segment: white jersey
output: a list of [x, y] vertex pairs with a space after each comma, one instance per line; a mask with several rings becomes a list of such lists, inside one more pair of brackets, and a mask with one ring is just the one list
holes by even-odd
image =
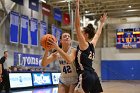
[[[59, 55], [58, 54], [58, 59], [61, 72], [60, 81], [63, 82], [63, 83], [68, 85], [69, 84], [73, 84], [77, 83], [78, 79], [78, 75], [76, 71], [76, 66], [75, 68], [74, 62], [70, 64], [69, 64]], [[68, 54], [70, 54], [72, 49], [72, 47], [70, 47], [67, 53]]]

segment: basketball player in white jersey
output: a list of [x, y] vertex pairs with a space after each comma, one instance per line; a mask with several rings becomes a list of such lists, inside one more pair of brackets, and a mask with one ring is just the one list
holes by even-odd
[[54, 46], [54, 47], [57, 51], [53, 53], [48, 56], [48, 52], [50, 51], [46, 50], [44, 56], [42, 60], [42, 66], [44, 66], [44, 67], [51, 63], [51, 62], [55, 62], [53, 61], [58, 60], [59, 62], [60, 67], [61, 71], [61, 75], [60, 77], [58, 89], [58, 93], [74, 93], [74, 89], [78, 81], [78, 77], [74, 63], [75, 57], [74, 53], [76, 53], [76, 50], [72, 47], [71, 46], [71, 41], [70, 34], [68, 33], [63, 33], [61, 37], [61, 41], [60, 42], [62, 46], [62, 48], [61, 48], [54, 42], [50, 39], [48, 42], [50, 44]]

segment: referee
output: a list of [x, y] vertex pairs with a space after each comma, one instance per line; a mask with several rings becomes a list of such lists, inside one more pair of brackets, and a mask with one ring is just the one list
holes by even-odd
[[0, 93], [1, 93], [1, 92], [4, 86], [4, 88], [6, 93], [10, 93], [10, 87], [9, 78], [8, 65], [7, 64], [9, 63], [6, 62], [8, 55], [8, 51], [4, 51], [4, 55], [5, 56], [1, 57], [0, 62], [0, 68], [1, 66], [0, 71], [1, 72], [3, 73], [0, 73], [0, 76], [2, 79], [0, 83]]

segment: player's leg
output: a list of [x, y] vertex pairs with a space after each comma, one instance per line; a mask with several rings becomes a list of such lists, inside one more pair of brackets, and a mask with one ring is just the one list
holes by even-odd
[[67, 86], [63, 84], [59, 84], [58, 87], [58, 93], [68, 93], [69, 87], [67, 87]]
[[83, 89], [83, 78], [81, 73], [79, 76], [79, 80], [77, 85], [76, 86], [74, 90], [74, 93], [85, 93]]
[[76, 86], [76, 84], [73, 84], [69, 86], [69, 92], [67, 93], [74, 93], [74, 90]]

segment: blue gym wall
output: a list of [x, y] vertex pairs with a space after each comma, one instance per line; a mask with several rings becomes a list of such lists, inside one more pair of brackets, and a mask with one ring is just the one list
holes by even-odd
[[102, 60], [101, 63], [101, 74], [102, 80], [140, 80], [140, 60]]
[[108, 48], [103, 48], [102, 50], [101, 57], [102, 55], [101, 64], [101, 79], [104, 80], [140, 80], [140, 49], [124, 49]]

